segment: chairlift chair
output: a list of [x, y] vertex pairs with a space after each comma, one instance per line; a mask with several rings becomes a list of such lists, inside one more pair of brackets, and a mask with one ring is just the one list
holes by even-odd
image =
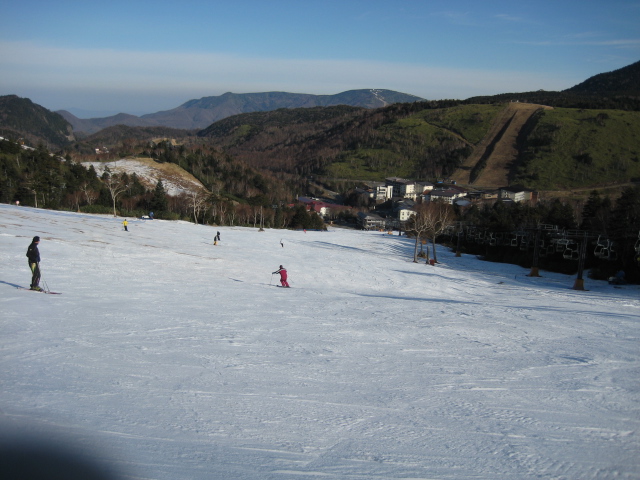
[[569, 240], [565, 238], [561, 238], [556, 241], [556, 251], [558, 252], [562, 252], [566, 249], [570, 242]]
[[567, 244], [565, 249], [563, 252], [563, 258], [570, 260], [573, 259], [577, 259], [575, 258], [574, 257], [574, 253], [578, 251], [577, 244], [574, 242]]

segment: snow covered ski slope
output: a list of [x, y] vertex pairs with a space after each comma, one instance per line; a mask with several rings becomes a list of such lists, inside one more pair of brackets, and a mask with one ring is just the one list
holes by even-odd
[[[640, 288], [631, 285], [617, 290], [605, 282], [585, 280], [586, 291], [572, 291], [574, 277], [544, 272], [541, 278], [527, 278], [527, 270], [515, 266], [482, 262], [471, 256], [456, 257], [441, 246], [438, 266], [412, 263], [413, 240], [379, 233], [338, 230], [306, 232], [199, 226], [183, 222], [129, 220], [129, 232], [122, 231], [122, 219], [0, 205], [0, 439], [10, 442], [23, 435], [66, 445], [92, 460], [108, 464], [119, 478], [171, 480], [184, 479], [359, 479], [640, 479]], [[43, 281], [63, 295], [36, 295], [16, 288], [31, 279], [24, 252], [33, 236], [39, 234]], [[281, 264], [288, 270], [291, 289], [271, 288], [272, 274]], [[224, 241], [214, 247], [213, 239], [219, 229]]]

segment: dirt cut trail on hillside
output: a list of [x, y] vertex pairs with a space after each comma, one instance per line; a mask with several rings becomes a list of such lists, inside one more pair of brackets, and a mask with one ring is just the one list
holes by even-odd
[[495, 188], [509, 185], [509, 173], [511, 165], [517, 158], [518, 153], [517, 140], [519, 133], [531, 116], [541, 109], [552, 108], [540, 105], [523, 103], [510, 103], [505, 108], [496, 118], [487, 134], [457, 171], [450, 177], [459, 184], [487, 188]]

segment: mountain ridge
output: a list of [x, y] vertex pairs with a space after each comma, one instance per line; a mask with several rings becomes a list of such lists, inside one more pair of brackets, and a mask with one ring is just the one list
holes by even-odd
[[423, 99], [414, 95], [383, 89], [360, 89], [347, 91], [332, 95], [301, 94], [277, 91], [239, 94], [228, 92], [218, 96], [203, 97], [199, 99], [192, 99], [173, 109], [138, 116], [122, 113], [104, 118], [81, 119], [65, 110], [58, 111], [73, 127], [74, 131], [89, 134], [95, 133], [101, 129], [120, 124], [138, 127], [162, 126], [189, 130], [205, 128], [217, 121], [234, 115], [259, 111], [270, 111], [282, 108], [305, 108], [344, 105], [367, 108], [377, 108], [396, 103], [424, 101]]

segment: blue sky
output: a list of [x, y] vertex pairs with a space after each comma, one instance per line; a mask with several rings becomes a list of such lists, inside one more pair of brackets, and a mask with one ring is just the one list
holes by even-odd
[[17, 94], [50, 109], [82, 109], [96, 113], [149, 113], [170, 109], [192, 99], [229, 92], [240, 93], [278, 91], [332, 95], [350, 89], [377, 88], [396, 90], [429, 99], [460, 98], [496, 93], [567, 89], [598, 73], [612, 71], [640, 60], [640, 0], [504, 1], [314, 0], [140, 1], [111, 0], [107, 2], [0, 0], [0, 95]]

